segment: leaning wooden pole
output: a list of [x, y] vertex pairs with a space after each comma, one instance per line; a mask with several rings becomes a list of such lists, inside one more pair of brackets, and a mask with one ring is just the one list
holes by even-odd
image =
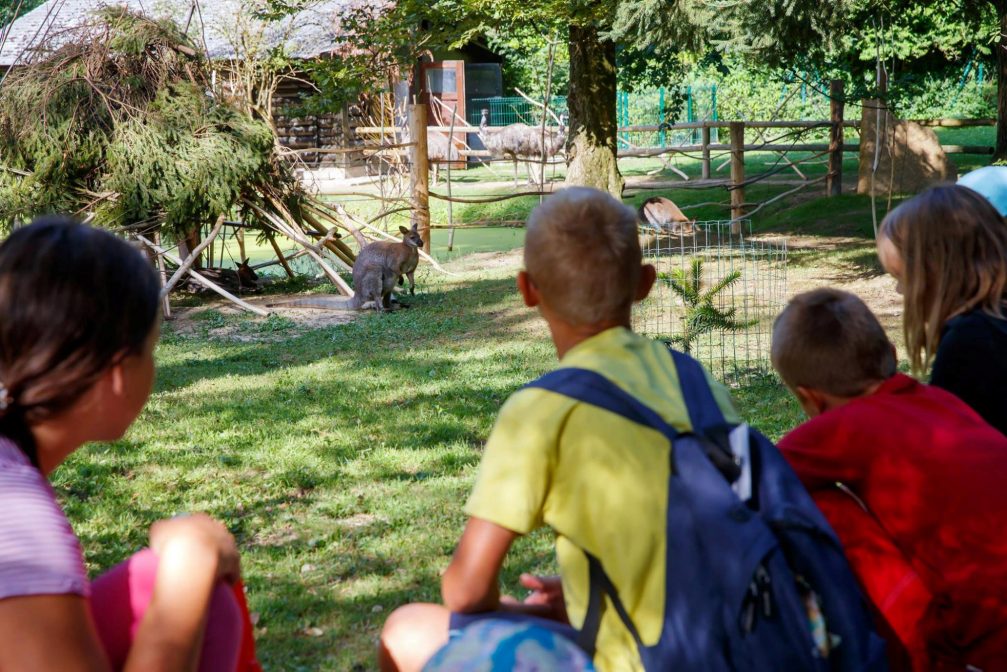
[[267, 235], [267, 238], [277, 256], [278, 262], [283, 268], [289, 279], [293, 279], [295, 276], [287, 260], [275, 239], [275, 235]]
[[410, 173], [410, 190], [412, 197], [412, 225], [419, 233], [423, 242], [423, 251], [430, 254], [430, 242], [429, 179], [429, 164], [427, 134], [427, 107], [423, 104], [413, 104], [408, 106], [408, 116], [411, 142], [410, 149], [411, 168]]
[[[195, 281], [231, 301], [240, 307], [248, 311], [264, 317], [268, 316], [270, 312], [244, 301], [201, 275], [191, 267], [187, 272]], [[169, 261], [176, 265], [181, 266], [183, 262], [159, 245], [155, 244], [142, 235], [137, 235], [137, 238], [157, 253], [163, 256]]]
[[[179, 267], [162, 289], [162, 297], [167, 297], [170, 292], [181, 279], [193, 266], [200, 255], [207, 246], [210, 246], [221, 230], [225, 220], [225, 215], [221, 213], [209, 234], [188, 256], [179, 266]], [[212, 251], [211, 253], [211, 264], [212, 262]]]
[[826, 196], [840, 196], [842, 192], [842, 176], [844, 145], [843, 130], [844, 105], [844, 87], [843, 80], [831, 80], [830, 91], [830, 97], [831, 119], [827, 181], [826, 182]]
[[744, 140], [745, 126], [744, 122], [730, 122], [729, 127], [731, 146], [731, 231], [733, 235], [741, 232], [741, 224], [740, 220], [744, 215], [745, 194], [744, 189], [745, 174], [744, 157]]
[[[166, 287], [168, 279], [164, 258], [162, 254], [155, 253], [156, 260], [160, 277], [162, 288]], [[171, 319], [170, 301], [168, 295], [163, 292], [161, 296], [162, 304], [162, 308], [164, 319]], [[160, 246], [162, 241], [160, 232], [159, 230], [154, 233], [154, 242]]]

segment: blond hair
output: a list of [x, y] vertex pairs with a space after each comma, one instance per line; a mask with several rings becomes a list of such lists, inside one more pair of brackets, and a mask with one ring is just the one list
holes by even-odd
[[605, 192], [587, 187], [572, 187], [555, 193], [533, 210], [528, 219], [524, 254], [525, 268], [549, 309], [571, 325], [582, 326], [626, 319], [635, 296], [640, 277], [642, 258], [637, 229], [636, 213]]
[[830, 288], [823, 288], [795, 295], [774, 322], [770, 361], [790, 388], [807, 387], [842, 397], [859, 397], [870, 385], [887, 379], [896, 373], [896, 361], [894, 349], [883, 328], [868, 307], [856, 295]]
[[923, 373], [934, 358], [944, 325], [952, 317], [978, 308], [996, 317], [1004, 317], [1003, 305], [1007, 288], [1007, 226], [1003, 218], [985, 197], [970, 189], [957, 185], [936, 186], [903, 203], [889, 213], [882, 222], [879, 235], [890, 240], [901, 258], [904, 268], [902, 281], [904, 298], [903, 323], [906, 346], [914, 372]]

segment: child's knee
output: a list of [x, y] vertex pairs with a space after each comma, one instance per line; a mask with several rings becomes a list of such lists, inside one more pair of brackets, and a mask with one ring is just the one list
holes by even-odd
[[383, 670], [418, 670], [441, 647], [447, 643], [450, 614], [443, 606], [431, 604], [408, 604], [393, 611], [386, 621], [381, 632], [379, 656]]
[[242, 641], [244, 623], [242, 611], [234, 592], [235, 588], [224, 583], [218, 583], [213, 592], [208, 606], [202, 651], [199, 670], [232, 670], [236, 667]]

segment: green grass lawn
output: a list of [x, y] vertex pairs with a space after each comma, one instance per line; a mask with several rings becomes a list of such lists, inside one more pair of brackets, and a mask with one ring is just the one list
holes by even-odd
[[[374, 639], [389, 610], [406, 601], [438, 599], [437, 575], [451, 553], [463, 522], [461, 509], [495, 412], [509, 393], [550, 366], [552, 351], [532, 312], [518, 310], [511, 273], [468, 273], [460, 279], [423, 278], [413, 309], [385, 316], [367, 315], [348, 325], [304, 331], [281, 319], [258, 321], [205, 312], [193, 335], [180, 335], [167, 323], [158, 352], [159, 375], [154, 397], [124, 441], [81, 451], [55, 474], [55, 484], [83, 541], [89, 567], [97, 572], [145, 544], [145, 529], [153, 520], [187, 510], [205, 510], [225, 520], [240, 540], [252, 610], [259, 614], [259, 644], [267, 670], [348, 670], [359, 664], [371, 670]], [[513, 585], [520, 570], [550, 570], [549, 537], [542, 534], [520, 543], [505, 577]], [[207, 332], [235, 321], [250, 342], [220, 341]], [[321, 628], [322, 636], [308, 636], [308, 628]]]

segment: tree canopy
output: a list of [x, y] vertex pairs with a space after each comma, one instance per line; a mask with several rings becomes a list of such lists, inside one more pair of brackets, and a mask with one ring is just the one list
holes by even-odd
[[22, 16], [42, 4], [46, 0], [4, 0], [0, 6], [0, 27], [5, 26], [21, 15]]

